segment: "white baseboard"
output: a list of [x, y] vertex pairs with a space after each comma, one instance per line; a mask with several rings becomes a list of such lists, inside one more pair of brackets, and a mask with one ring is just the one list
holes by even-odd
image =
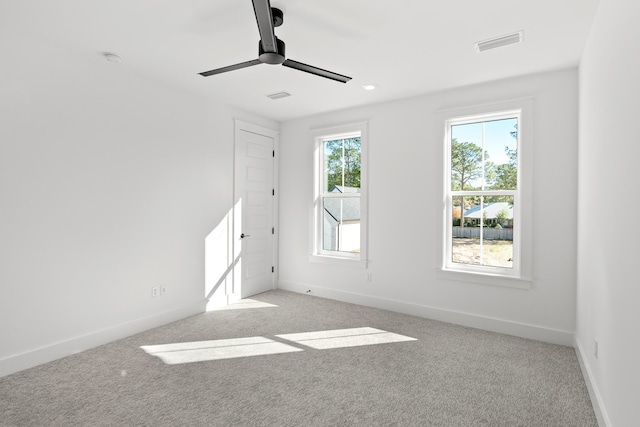
[[584, 348], [576, 337], [574, 340], [574, 346], [581, 370], [588, 390], [597, 420], [600, 427], [609, 427], [611, 424], [603, 403], [602, 398], [596, 383], [594, 380], [593, 376]]
[[204, 312], [206, 301], [195, 303], [176, 309], [112, 326], [83, 335], [54, 343], [11, 356], [0, 359], [0, 378], [4, 376], [86, 350], [154, 328]]
[[309, 293], [314, 296], [398, 312], [479, 329], [511, 335], [560, 345], [573, 346], [574, 342], [574, 336], [573, 332], [554, 329], [467, 313], [394, 300], [376, 297], [292, 282], [280, 281], [278, 285], [279, 289], [300, 293]]

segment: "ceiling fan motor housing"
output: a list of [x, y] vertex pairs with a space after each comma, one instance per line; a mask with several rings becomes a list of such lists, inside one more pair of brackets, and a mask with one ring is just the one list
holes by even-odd
[[259, 48], [259, 62], [263, 63], [275, 65], [282, 64], [285, 60], [285, 44], [281, 39], [276, 38], [277, 52], [265, 52], [260, 41], [258, 42]]
[[283, 16], [283, 11], [277, 8], [271, 8], [273, 20], [273, 23], [274, 27], [278, 27], [282, 25], [284, 17]]

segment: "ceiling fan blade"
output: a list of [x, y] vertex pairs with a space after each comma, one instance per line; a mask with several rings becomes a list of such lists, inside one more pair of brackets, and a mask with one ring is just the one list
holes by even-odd
[[278, 52], [277, 47], [276, 39], [274, 31], [273, 17], [270, 2], [269, 0], [252, 0], [253, 4], [262, 46], [264, 52]]
[[316, 75], [330, 79], [344, 83], [346, 83], [353, 78], [346, 76], [316, 67], [292, 60], [288, 59], [281, 64], [285, 66], [302, 71]]
[[204, 72], [198, 73], [203, 76], [208, 76], [222, 73], [239, 69], [244, 68], [255, 65], [261, 64], [261, 62], [257, 59], [248, 61], [229, 66], [216, 69]]

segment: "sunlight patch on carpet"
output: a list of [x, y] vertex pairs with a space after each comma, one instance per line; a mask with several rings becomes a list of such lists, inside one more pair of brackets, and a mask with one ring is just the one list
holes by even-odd
[[279, 307], [276, 305], [272, 304], [251, 299], [243, 299], [225, 306], [217, 307], [211, 311], [224, 310], [251, 309], [258, 308], [266, 308]]
[[417, 339], [385, 331], [369, 327], [363, 327], [361, 328], [356, 328], [313, 332], [276, 335], [276, 337], [318, 350], [352, 347], [370, 345], [411, 341], [416, 341]]
[[140, 346], [146, 353], [159, 358], [165, 363], [169, 365], [246, 357], [268, 355], [302, 351], [304, 350], [282, 343], [278, 342], [262, 337], [248, 337], [244, 338], [179, 343], [158, 345]]

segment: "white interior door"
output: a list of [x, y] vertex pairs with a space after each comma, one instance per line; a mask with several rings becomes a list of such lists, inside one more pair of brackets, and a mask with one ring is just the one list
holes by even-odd
[[233, 299], [243, 298], [273, 289], [274, 243], [273, 227], [274, 171], [274, 136], [260, 133], [261, 129], [247, 124], [238, 123], [236, 127], [235, 144], [235, 182], [234, 229], [233, 234], [235, 259], [239, 259], [234, 274]]

